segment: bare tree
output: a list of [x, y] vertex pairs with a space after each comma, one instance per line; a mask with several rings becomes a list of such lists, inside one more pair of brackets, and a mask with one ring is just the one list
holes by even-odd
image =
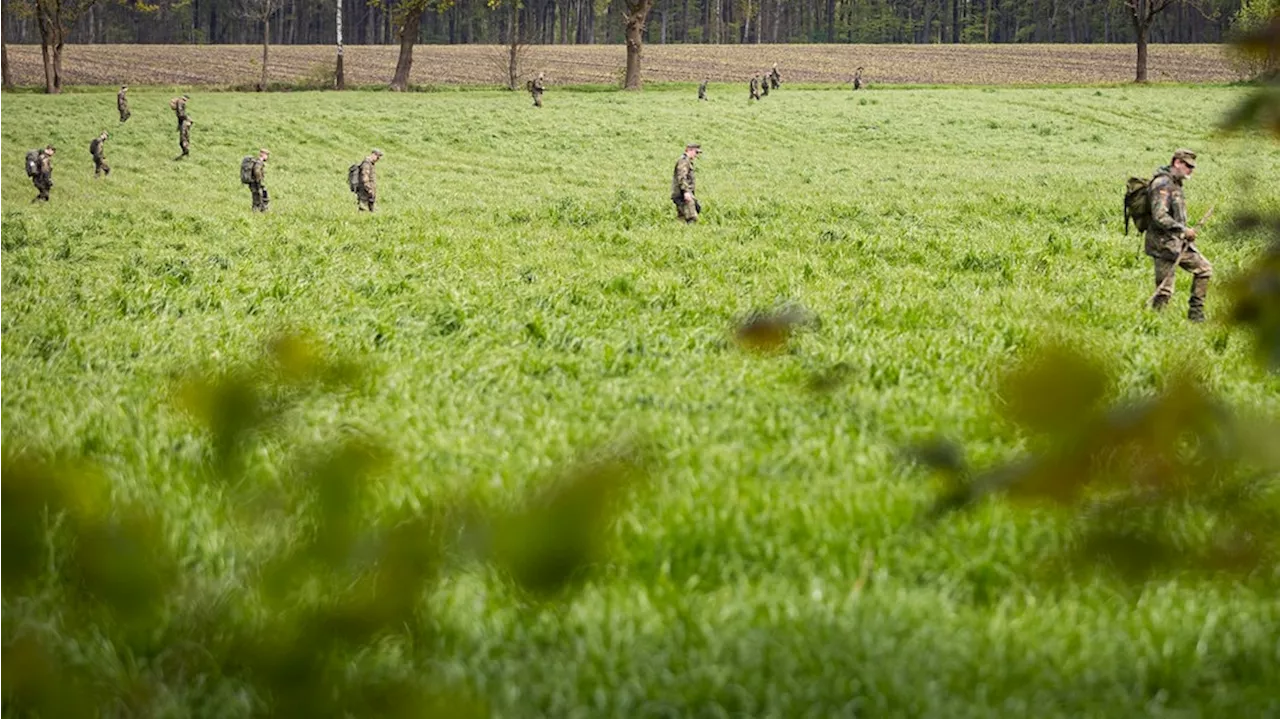
[[1148, 49], [1148, 35], [1151, 24], [1157, 15], [1165, 10], [1172, 4], [1174, 0], [1125, 0], [1125, 4], [1129, 9], [1136, 36], [1137, 52], [1136, 83], [1147, 83]]
[[345, 90], [344, 56], [343, 47], [343, 15], [342, 10], [343, 0], [335, 0], [336, 10], [336, 31], [337, 51], [335, 77], [335, 86], [337, 90]]
[[9, 47], [5, 42], [4, 38], [5, 28], [5, 18], [9, 13], [9, 5], [8, 0], [0, 0], [0, 87], [3, 87], [7, 90], [12, 90], [13, 86], [13, 75], [9, 73]]
[[507, 41], [500, 51], [494, 55], [494, 64], [503, 77], [506, 85], [510, 90], [518, 89], [522, 76], [526, 74], [523, 70], [524, 62], [530, 46], [527, 32], [520, 27], [519, 12], [523, 7], [521, 0], [488, 0], [489, 8], [496, 11], [505, 4], [508, 8]]
[[268, 58], [270, 35], [270, 18], [279, 8], [282, 0], [241, 0], [241, 15], [245, 18], [262, 24], [262, 46], [261, 79], [257, 87], [258, 91], [266, 91], [268, 84]]
[[647, 16], [652, 8], [653, 0], [625, 0], [626, 10], [623, 16], [625, 22], [627, 59], [624, 87], [629, 90], [638, 90], [642, 88], [641, 71], [641, 58], [643, 42], [643, 38]]
[[46, 84], [46, 92], [52, 94], [60, 93], [62, 89], [62, 65], [63, 51], [67, 34], [82, 14], [95, 4], [96, 0], [20, 0], [15, 9], [16, 14], [35, 19], [41, 35], [41, 46]]
[[429, 8], [442, 12], [452, 7], [455, 0], [369, 0], [369, 4], [389, 12], [392, 22], [396, 28], [396, 35], [400, 46], [395, 73], [389, 86], [392, 91], [404, 91], [408, 89], [409, 79], [413, 61], [413, 50], [418, 38], [423, 13]]

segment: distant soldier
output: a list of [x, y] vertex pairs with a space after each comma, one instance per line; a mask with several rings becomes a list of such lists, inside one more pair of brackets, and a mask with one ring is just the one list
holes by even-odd
[[542, 107], [542, 95], [545, 89], [544, 82], [544, 74], [540, 72], [537, 78], [530, 83], [529, 90], [533, 98], [534, 107]]
[[708, 81], [704, 79], [704, 81], [699, 85], [698, 90], [698, 99], [701, 101], [705, 101], [708, 99], [706, 93]]
[[688, 224], [696, 223], [701, 209], [695, 195], [696, 190], [693, 160], [701, 154], [700, 144], [690, 143], [685, 146], [685, 150], [676, 163], [673, 176], [671, 198], [677, 209], [678, 217]]
[[772, 85], [773, 89], [777, 89], [780, 85], [780, 75], [778, 70], [777, 63], [774, 63], [768, 77], [768, 82]]
[[128, 103], [127, 95], [128, 85], [122, 85], [117, 95], [117, 104], [121, 123], [126, 122], [131, 115]]
[[359, 211], [365, 211], [374, 212], [377, 194], [376, 173], [375, 166], [384, 154], [381, 150], [375, 148], [358, 166], [358, 177], [356, 191]]
[[761, 96], [768, 96], [770, 89], [770, 80], [768, 76], [762, 76], [761, 87]]
[[758, 100], [761, 98], [759, 90], [759, 78], [754, 75], [751, 79], [749, 84], [750, 96], [749, 100]]
[[48, 144], [45, 148], [28, 151], [26, 158], [26, 171], [38, 192], [37, 197], [33, 199], [33, 203], [42, 200], [47, 202], [50, 198], [49, 193], [54, 184], [52, 180], [52, 168], [51, 159], [55, 152], [55, 148]]
[[189, 155], [190, 141], [190, 132], [193, 122], [190, 118], [183, 118], [180, 123], [179, 128], [179, 141], [181, 153], [176, 159], [180, 159]]
[[270, 154], [268, 149], [262, 148], [256, 157], [252, 156], [245, 156], [242, 160], [240, 173], [242, 183], [249, 185], [252, 199], [252, 207], [253, 211], [267, 212], [269, 201], [268, 192], [264, 185], [265, 173], [265, 165]]
[[856, 91], [861, 89], [863, 85], [862, 77], [863, 75], [863, 67], [857, 67], [853, 80], [853, 90]]
[[1178, 149], [1173, 155], [1171, 165], [1159, 168], [1148, 186], [1151, 216], [1145, 237], [1145, 253], [1153, 258], [1156, 290], [1150, 301], [1151, 308], [1162, 311], [1170, 300], [1174, 289], [1176, 268], [1180, 267], [1191, 273], [1193, 277], [1187, 318], [1198, 323], [1204, 320], [1204, 303], [1212, 273], [1212, 266], [1199, 252], [1194, 243], [1197, 236], [1197, 230], [1187, 224], [1186, 204], [1182, 185], [1191, 176], [1196, 166], [1196, 153], [1187, 149]]
[[93, 159], [95, 167], [95, 179], [103, 174], [109, 175], [111, 170], [106, 161], [105, 154], [105, 143], [108, 137], [108, 133], [104, 130], [99, 136], [92, 140], [89, 146], [89, 150]]
[[186, 107], [189, 96], [185, 94], [179, 97], [171, 99], [170, 106], [175, 112], [177, 119], [177, 125], [180, 132], [184, 121], [188, 119]]

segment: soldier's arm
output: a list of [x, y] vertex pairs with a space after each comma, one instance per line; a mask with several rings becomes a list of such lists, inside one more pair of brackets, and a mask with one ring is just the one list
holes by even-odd
[[1172, 200], [1173, 190], [1166, 181], [1155, 184], [1151, 189], [1151, 218], [1154, 225], [1167, 232], [1173, 233], [1184, 232], [1187, 228], [1175, 219], [1170, 211]]
[[361, 164], [359, 172], [360, 172], [360, 180], [361, 184], [368, 186], [372, 173], [372, 166], [367, 162]]
[[684, 193], [690, 193], [691, 189], [689, 181], [690, 165], [687, 161], [683, 160], [678, 164], [677, 175], [677, 179], [680, 190]]

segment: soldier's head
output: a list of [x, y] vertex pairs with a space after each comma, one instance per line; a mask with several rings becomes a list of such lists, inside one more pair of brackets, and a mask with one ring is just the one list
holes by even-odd
[[184, 93], [181, 97], [181, 99], [185, 101], [188, 100], [189, 100], [189, 95], [185, 94]]
[[698, 157], [701, 153], [701, 148], [699, 143], [690, 143], [685, 146], [685, 155], [691, 159]]
[[368, 158], [371, 163], [375, 163], [380, 160], [384, 153], [379, 149], [375, 148], [372, 149]]
[[108, 132], [104, 130], [100, 135], [99, 138], [100, 140], [104, 141], [108, 139]]
[[1196, 153], [1188, 149], [1183, 148], [1175, 151], [1172, 158], [1171, 165], [1172, 172], [1182, 180], [1191, 176], [1196, 166]]
[[54, 155], [56, 150], [53, 145], [50, 144], [45, 147], [43, 151], [45, 155], [50, 156]]
[[121, 87], [121, 91], [123, 92], [128, 90], [128, 86], [126, 85], [122, 85]]
[[264, 162], [268, 160], [270, 153], [267, 148], [260, 148], [258, 155], [260, 160]]

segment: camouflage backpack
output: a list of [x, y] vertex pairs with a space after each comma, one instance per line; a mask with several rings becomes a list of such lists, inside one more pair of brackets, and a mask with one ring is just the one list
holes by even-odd
[[361, 184], [360, 171], [360, 163], [350, 165], [348, 172], [348, 184], [351, 192], [357, 192]]
[[253, 168], [255, 160], [254, 156], [245, 156], [242, 160], [240, 168], [240, 179], [243, 184], [252, 184], [254, 180], [253, 177]]
[[28, 177], [34, 177], [39, 174], [41, 150], [29, 150], [25, 157], [26, 165], [26, 173]]
[[1151, 215], [1149, 192], [1150, 181], [1137, 177], [1130, 177], [1127, 182], [1124, 200], [1125, 234], [1129, 233], [1129, 225], [1131, 221], [1140, 232], [1145, 232], [1150, 223]]

